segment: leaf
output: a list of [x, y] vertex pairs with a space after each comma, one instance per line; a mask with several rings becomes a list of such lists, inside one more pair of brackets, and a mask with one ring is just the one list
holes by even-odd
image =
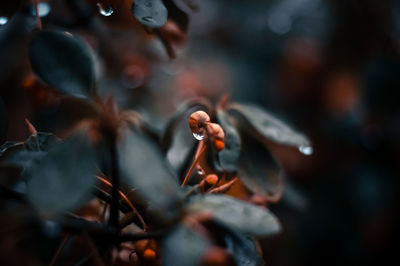
[[78, 207], [88, 199], [95, 182], [96, 167], [95, 166], [95, 157], [91, 146], [88, 141], [86, 135], [81, 132], [50, 149], [46, 156], [38, 163], [32, 166], [27, 184], [28, 190], [28, 197], [37, 208], [43, 211], [55, 211], [70, 210]]
[[168, 11], [164, 4], [161, 0], [134, 0], [132, 6], [132, 11], [135, 18], [142, 24], [148, 27], [153, 28], [160, 28], [166, 23], [168, 15]]
[[272, 201], [277, 201], [281, 197], [282, 191], [282, 177], [279, 172], [279, 167], [269, 151], [262, 143], [245, 133], [242, 133], [242, 149], [238, 163], [238, 176], [248, 189], [254, 193], [261, 196], [267, 197]]
[[300, 147], [309, 147], [311, 144], [307, 137], [300, 133], [294, 130], [286, 124], [278, 119], [259, 107], [253, 105], [237, 104], [231, 104], [228, 108], [228, 112], [235, 116], [239, 118], [247, 124], [262, 136], [267, 139], [271, 140], [275, 142], [291, 146]]
[[119, 153], [121, 173], [126, 180], [128, 184], [134, 188], [157, 209], [161, 209], [168, 216], [172, 217], [178, 215], [181, 209], [182, 195], [177, 182], [177, 178], [173, 173], [170, 167], [164, 159], [159, 149], [151, 140], [151, 139], [142, 133], [132, 130], [126, 130], [119, 146]]
[[206, 195], [204, 196], [199, 196], [193, 197], [191, 202], [187, 207], [187, 211], [190, 213], [206, 213], [211, 214], [214, 220], [230, 228], [235, 231], [254, 236], [266, 236], [280, 232], [281, 226], [277, 219], [268, 209], [247, 203], [228, 196], [220, 195]]
[[265, 265], [262, 256], [257, 249], [257, 247], [254, 239], [248, 236], [241, 234], [230, 229], [216, 222], [212, 222], [211, 224], [207, 225], [207, 227], [211, 232], [224, 246], [233, 257], [237, 265], [244, 266], [260, 266]]
[[193, 266], [200, 265], [200, 261], [203, 255], [208, 248], [209, 244], [203, 237], [196, 233], [181, 225], [178, 225], [164, 240], [162, 246], [163, 246], [162, 265], [187, 266]]
[[225, 112], [221, 110], [217, 110], [217, 119], [219, 123], [222, 127], [225, 133], [225, 148], [220, 152], [218, 154], [219, 161], [221, 166], [225, 171], [229, 172], [233, 172], [237, 171], [238, 164], [238, 160], [240, 155], [241, 145], [241, 140], [239, 134], [235, 128], [230, 121], [228, 116]]
[[83, 97], [92, 96], [96, 94], [94, 86], [95, 81], [94, 66], [93, 60], [87, 45], [81, 40], [66, 33], [51, 31], [42, 31], [35, 34], [30, 44], [30, 48], [29, 53], [31, 65], [34, 72], [45, 82], [49, 85], [67, 94], [79, 97]]

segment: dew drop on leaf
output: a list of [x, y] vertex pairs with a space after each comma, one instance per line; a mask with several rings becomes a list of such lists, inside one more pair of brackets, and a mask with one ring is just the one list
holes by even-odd
[[194, 138], [200, 141], [204, 139], [204, 134], [200, 133], [193, 133]]
[[5, 17], [0, 16], [0, 26], [2, 26], [6, 24], [7, 24], [8, 20], [8, 19], [9, 18]]
[[111, 6], [100, 3], [97, 3], [98, 8], [99, 6], [99, 11], [101, 15], [105, 16], [109, 16], [113, 14], [114, 12], [113, 8]]
[[305, 155], [312, 155], [313, 153], [313, 148], [310, 146], [300, 145], [302, 146], [298, 146], [300, 147], [298, 148], [301, 153]]

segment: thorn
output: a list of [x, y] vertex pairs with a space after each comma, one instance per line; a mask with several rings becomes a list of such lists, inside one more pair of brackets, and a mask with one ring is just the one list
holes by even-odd
[[37, 131], [30, 121], [26, 118], [25, 117], [25, 122], [28, 128], [29, 133], [34, 136], [36, 136], [37, 135]]

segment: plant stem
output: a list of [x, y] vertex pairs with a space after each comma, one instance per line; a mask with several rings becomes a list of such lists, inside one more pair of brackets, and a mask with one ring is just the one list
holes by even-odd
[[219, 193], [223, 193], [230, 189], [231, 187], [238, 179], [236, 176], [235, 178], [228, 182], [216, 188], [210, 190], [208, 193], [213, 194]]
[[88, 244], [89, 248], [90, 248], [91, 252], [94, 256], [93, 260], [95, 264], [95, 265], [100, 266], [105, 266], [105, 264], [101, 258], [101, 257], [92, 239], [86, 231], [84, 231], [83, 234], [84, 238]]
[[[138, 211], [127, 197], [122, 191], [118, 190], [120, 196], [122, 197], [138, 218], [140, 221], [143, 227], [144, 231], [147, 231], [147, 226], [145, 222], [142, 217]], [[110, 187], [113, 188], [113, 185], [110, 183], [105, 179], [99, 176], [97, 176], [97, 179], [101, 181], [104, 185], [105, 184]]]
[[39, 12], [39, 6], [38, 8], [39, 2], [39, 0], [34, 0], [36, 14], [37, 22], [38, 29], [41, 31], [42, 29], [42, 24]]
[[206, 146], [203, 140], [199, 143], [195, 156], [195, 158], [183, 181], [181, 187], [185, 186], [188, 180], [190, 175], [206, 148]]
[[110, 136], [110, 148], [111, 162], [112, 194], [111, 192], [112, 199], [109, 219], [108, 224], [116, 228], [119, 228], [119, 187], [120, 177], [118, 161], [118, 156], [116, 139], [116, 135], [112, 133]]
[[60, 255], [65, 246], [69, 239], [69, 235], [67, 235], [67, 237], [66, 235], [60, 244], [58, 248], [49, 265], [50, 266], [56, 265], [55, 264], [55, 263], [57, 259]]

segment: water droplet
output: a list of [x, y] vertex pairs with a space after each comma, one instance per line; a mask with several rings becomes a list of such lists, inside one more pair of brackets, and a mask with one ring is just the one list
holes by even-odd
[[114, 12], [113, 8], [111, 6], [100, 3], [97, 3], [98, 8], [99, 6], [99, 11], [101, 15], [105, 16], [109, 16], [113, 14]]
[[[45, 2], [40, 2], [38, 5], [38, 9], [39, 15], [40, 17], [44, 17], [48, 15], [50, 12], [51, 8], [49, 3]], [[32, 6], [31, 10], [31, 14], [34, 16], [36, 16], [36, 10], [35, 6]]]
[[198, 140], [199, 140], [199, 141], [204, 139], [204, 134], [200, 133], [193, 133], [194, 138]]
[[197, 174], [202, 176], [203, 174], [204, 176], [204, 173], [202, 169], [198, 169], [200, 170], [197, 170]]
[[8, 20], [8, 18], [6, 17], [0, 17], [0, 26], [7, 24]]
[[299, 150], [302, 154], [307, 155], [312, 155], [313, 153], [313, 148], [310, 146], [301, 145], [300, 147], [299, 145]]

